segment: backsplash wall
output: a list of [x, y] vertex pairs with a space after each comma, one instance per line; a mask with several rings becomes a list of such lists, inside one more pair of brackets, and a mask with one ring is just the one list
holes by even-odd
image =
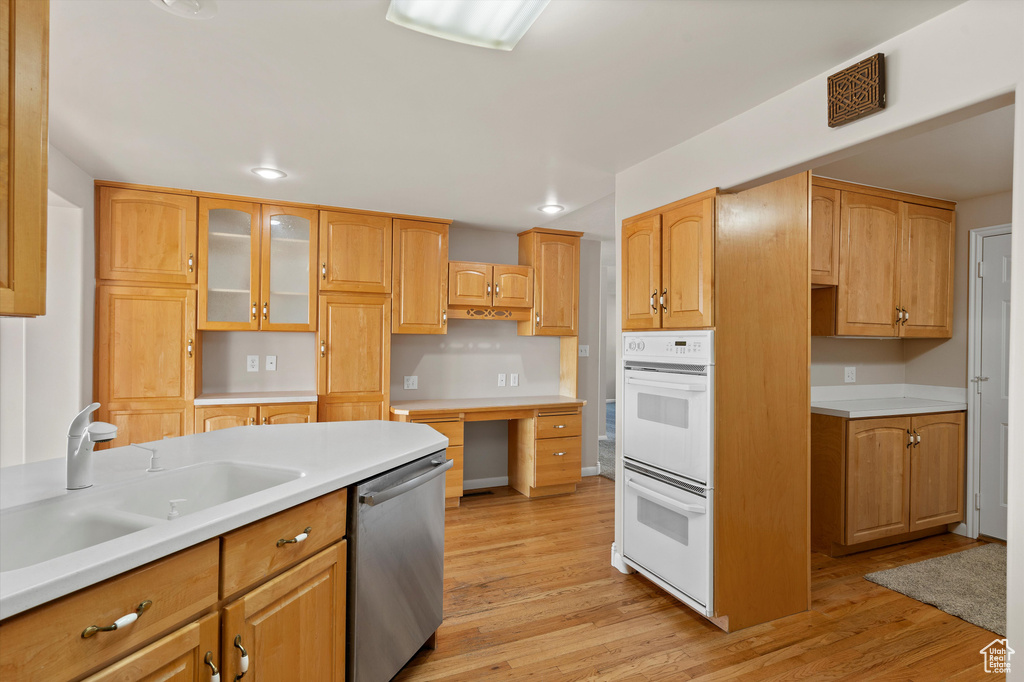
[[[203, 394], [233, 392], [270, 391], [293, 391], [304, 390], [316, 394], [316, 345], [315, 334], [311, 332], [249, 332], [205, 331], [202, 335], [202, 390]], [[259, 355], [259, 372], [247, 372], [246, 355]], [[276, 371], [265, 371], [266, 355], [277, 355], [277, 367]]]

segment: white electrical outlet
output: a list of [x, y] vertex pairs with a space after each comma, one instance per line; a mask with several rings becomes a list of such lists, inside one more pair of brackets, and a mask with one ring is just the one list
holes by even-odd
[[845, 367], [844, 379], [846, 383], [852, 383], [856, 382], [856, 367]]
[[506, 386], [506, 374], [502, 373], [498, 373], [498, 379], [497, 386], [502, 387]]
[[408, 390], [414, 390], [418, 389], [418, 376], [404, 376], [404, 388]]
[[276, 371], [277, 355], [269, 355], [265, 357], [265, 369], [268, 371]]
[[519, 387], [519, 373], [510, 373], [510, 387]]
[[247, 355], [247, 372], [259, 372], [259, 362], [260, 358], [259, 355]]
[[579, 357], [589, 357], [589, 345], [579, 345], [578, 350]]

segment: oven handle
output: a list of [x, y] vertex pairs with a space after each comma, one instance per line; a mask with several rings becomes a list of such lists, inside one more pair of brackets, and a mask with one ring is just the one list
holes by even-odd
[[626, 378], [626, 383], [630, 385], [636, 385], [685, 391], [702, 392], [707, 391], [707, 386], [700, 384], [686, 384], [645, 380], [630, 378]]
[[636, 483], [631, 479], [627, 479], [626, 485], [642, 496], [683, 513], [704, 514], [708, 511], [705, 506], [699, 505], [693, 505], [680, 502], [660, 493], [649, 489]]

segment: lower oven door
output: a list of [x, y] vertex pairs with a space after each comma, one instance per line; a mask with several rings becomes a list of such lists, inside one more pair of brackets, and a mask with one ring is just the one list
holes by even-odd
[[[712, 615], [712, 521], [713, 490], [676, 482], [660, 475], [655, 478], [630, 468], [627, 463], [624, 473], [624, 524], [623, 553], [630, 564], [680, 599], [706, 616]], [[683, 484], [700, 494], [679, 486]]]

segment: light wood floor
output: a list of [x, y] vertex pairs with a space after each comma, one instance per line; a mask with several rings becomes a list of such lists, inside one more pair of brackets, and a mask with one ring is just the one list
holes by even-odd
[[902, 680], [999, 679], [984, 673], [979, 650], [997, 636], [938, 610], [862, 579], [865, 573], [981, 545], [956, 535], [945, 535], [838, 559], [813, 554], [813, 610], [727, 635], [637, 575], [624, 576], [610, 566], [610, 548], [613, 538], [613, 481], [590, 476], [575, 495], [531, 501], [507, 489], [496, 489], [489, 495], [463, 498], [461, 507], [446, 511], [445, 620], [439, 631], [436, 650], [421, 650], [395, 680], [584, 680], [839, 679]]

